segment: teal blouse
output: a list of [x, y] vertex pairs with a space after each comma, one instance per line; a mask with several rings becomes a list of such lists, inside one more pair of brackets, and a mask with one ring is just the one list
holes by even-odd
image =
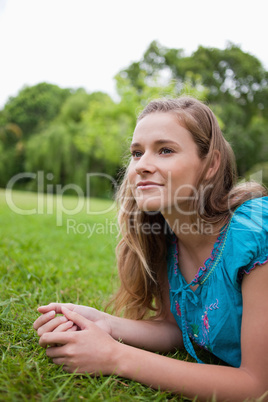
[[[199, 269], [192, 282], [188, 284], [180, 272], [178, 260], [177, 238], [173, 233], [168, 248], [168, 277], [169, 281], [171, 310], [182, 332], [184, 345], [188, 353], [201, 363], [196, 354], [191, 341], [211, 352], [216, 356], [232, 366], [239, 367], [241, 363], [241, 339], [242, 301], [241, 285], [243, 274], [249, 274], [254, 267], [268, 262], [268, 196], [247, 201], [235, 210], [228, 224], [224, 226], [213, 248], [211, 255]], [[200, 285], [193, 291], [189, 286]]]

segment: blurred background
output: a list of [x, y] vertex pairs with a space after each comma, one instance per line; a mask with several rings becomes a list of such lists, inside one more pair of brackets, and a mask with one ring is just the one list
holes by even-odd
[[[236, 154], [239, 177], [259, 177], [267, 186], [268, 182], [268, 75], [267, 30], [266, 26], [267, 0], [246, 1], [240, 0], [219, 3], [211, 0], [193, 1], [168, 0], [164, 2], [156, 0], [75, 0], [0, 0], [0, 187], [5, 188], [13, 176], [25, 172], [43, 172], [44, 182], [43, 191], [56, 192], [56, 186], [74, 184], [86, 193], [86, 173], [97, 173], [91, 192], [92, 196], [107, 198], [111, 196], [111, 180], [103, 177], [117, 178], [124, 159], [128, 154], [128, 145], [134, 128], [137, 115], [149, 100], [163, 96], [193, 95], [207, 102], [215, 113], [226, 138], [231, 144]], [[21, 190], [37, 191], [38, 182], [28, 176], [17, 181], [15, 187]]]

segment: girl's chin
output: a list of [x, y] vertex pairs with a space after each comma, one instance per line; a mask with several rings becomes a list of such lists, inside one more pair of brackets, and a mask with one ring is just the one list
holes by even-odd
[[161, 210], [161, 206], [158, 205], [160, 204], [153, 203], [151, 204], [137, 203], [138, 209], [143, 212], [160, 212]]

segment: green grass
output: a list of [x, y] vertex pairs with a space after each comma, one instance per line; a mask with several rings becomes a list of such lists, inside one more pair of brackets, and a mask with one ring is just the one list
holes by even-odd
[[[34, 401], [77, 401], [85, 399], [91, 401], [148, 401], [185, 400], [165, 392], [153, 390], [138, 383], [113, 376], [96, 378], [85, 376], [68, 374], [52, 363], [38, 343], [38, 338], [32, 327], [34, 320], [38, 317], [37, 306], [53, 301], [70, 302], [88, 305], [102, 309], [117, 285], [115, 254], [116, 237], [115, 210], [111, 201], [93, 199], [76, 214], [72, 213], [78, 201], [73, 197], [64, 197], [64, 208], [69, 211], [59, 219], [62, 204], [53, 197], [42, 197], [32, 193], [14, 192], [7, 206], [4, 190], [0, 190], [0, 401]], [[38, 213], [25, 215], [26, 211], [34, 212], [36, 208]], [[89, 229], [94, 232], [89, 238]], [[18, 210], [25, 213], [19, 215]], [[181, 358], [187, 358], [184, 353]]]

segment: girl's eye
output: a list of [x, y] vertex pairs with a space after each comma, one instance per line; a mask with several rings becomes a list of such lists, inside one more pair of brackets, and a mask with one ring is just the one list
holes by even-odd
[[[173, 151], [171, 149], [167, 148], [162, 148], [159, 152], [160, 154], [164, 154], [165, 155], [173, 153]], [[143, 154], [143, 153], [139, 151], [135, 151], [135, 150], [131, 152], [132, 157], [135, 158], [141, 158]]]
[[171, 149], [166, 148], [162, 148], [160, 151], [161, 154], [169, 154], [173, 152]]
[[142, 153], [138, 151], [132, 151], [131, 153], [132, 157], [137, 158], [138, 158], [142, 156]]

